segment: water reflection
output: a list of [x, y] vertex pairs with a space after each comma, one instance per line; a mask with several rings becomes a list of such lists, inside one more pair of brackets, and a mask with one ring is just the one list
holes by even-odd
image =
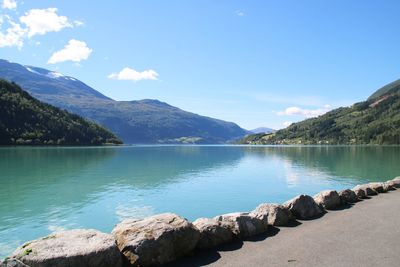
[[161, 212], [172, 211], [191, 219], [203, 216], [212, 216], [227, 212], [252, 209], [260, 202], [282, 202], [300, 193], [313, 194], [325, 188], [340, 189], [364, 182], [389, 179], [400, 174], [400, 147], [258, 147], [240, 146], [137, 146], [133, 147], [61, 148], [0, 148], [0, 257], [4, 256], [21, 243], [58, 230], [82, 227], [110, 231], [114, 224], [125, 218], [142, 217]]
[[250, 155], [257, 155], [261, 157], [272, 157], [277, 156], [288, 161], [291, 166], [300, 166], [304, 168], [308, 168], [311, 172], [315, 172], [316, 176], [321, 175], [328, 175], [333, 179], [338, 178], [353, 179], [360, 182], [367, 181], [378, 181], [390, 179], [400, 174], [400, 146], [283, 146], [273, 147], [247, 147], [246, 150]]
[[[194, 147], [143, 147], [121, 148], [52, 148], [42, 149], [32, 148], [0, 149], [0, 167], [1, 171], [0, 182], [0, 195], [2, 199], [0, 206], [0, 214], [3, 216], [21, 209], [25, 212], [35, 214], [43, 208], [49, 208], [46, 204], [57, 207], [64, 204], [85, 203], [87, 197], [110, 187], [124, 187], [129, 186], [139, 189], [154, 188], [167, 183], [171, 183], [178, 179], [187, 178], [184, 173], [194, 173], [233, 164], [243, 156], [243, 151], [235, 149], [226, 149], [221, 147], [213, 149]], [[35, 203], [28, 209], [21, 208], [31, 203]], [[51, 202], [46, 203], [50, 198]], [[29, 215], [24, 213], [24, 217]]]

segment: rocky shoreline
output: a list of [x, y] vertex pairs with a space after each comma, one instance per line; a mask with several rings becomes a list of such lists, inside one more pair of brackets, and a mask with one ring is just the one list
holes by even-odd
[[0, 263], [0, 267], [23, 266], [37, 267], [60, 266], [72, 266], [76, 267], [87, 266], [116, 266], [153, 266], [168, 263], [199, 250], [210, 249], [219, 245], [237, 240], [242, 240], [266, 232], [270, 226], [284, 226], [297, 219], [306, 220], [319, 218], [328, 211], [350, 203], [355, 203], [363, 199], [382, 193], [400, 188], [400, 176], [392, 180], [382, 183], [372, 183], [360, 185], [353, 188], [340, 191], [326, 190], [319, 193], [313, 197], [306, 195], [300, 195], [282, 204], [261, 204], [254, 211], [225, 214], [211, 218], [200, 218], [191, 223], [178, 215], [170, 213], [156, 215], [140, 220], [126, 220], [118, 224], [110, 234], [102, 233], [95, 230], [73, 230], [56, 233], [43, 238], [28, 242], [16, 249], [13, 254]]

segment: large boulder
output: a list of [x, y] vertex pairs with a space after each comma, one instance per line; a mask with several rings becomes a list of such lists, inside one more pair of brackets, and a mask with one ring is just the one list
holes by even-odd
[[397, 177], [393, 179], [386, 182], [387, 185], [395, 188], [400, 188], [400, 177]]
[[233, 232], [234, 227], [235, 229], [235, 224], [231, 222], [219, 221], [214, 218], [199, 218], [192, 223], [197, 228], [200, 233], [200, 238], [197, 244], [197, 248], [202, 249], [207, 249], [212, 248], [221, 244], [226, 243], [231, 241], [235, 238], [235, 234]]
[[385, 191], [385, 187], [384, 183], [376, 182], [372, 182], [374, 183], [370, 183], [367, 185], [378, 193], [384, 193], [388, 191], [386, 189]]
[[240, 238], [245, 238], [254, 236], [263, 233], [267, 231], [268, 226], [264, 224], [262, 220], [256, 217], [252, 214], [247, 212], [237, 212], [235, 213], [231, 213], [222, 215], [215, 217], [216, 221], [227, 223], [233, 225], [232, 232]]
[[399, 176], [397, 178], [396, 176], [393, 180], [392, 178], [392, 181], [400, 181], [400, 176]]
[[362, 189], [357, 187], [354, 187], [352, 190], [356, 195], [359, 199], [365, 199], [367, 196], [365, 190]]
[[340, 205], [341, 203], [340, 197], [336, 190], [326, 190], [324, 191], [322, 191], [314, 196], [314, 201], [319, 205], [328, 210], [333, 209], [334, 209]]
[[373, 196], [378, 194], [378, 192], [377, 192], [372, 188], [371, 188], [369, 184], [365, 184], [361, 185], [358, 185], [355, 187], [353, 189], [354, 192], [359, 191], [360, 190], [364, 192], [365, 196]]
[[282, 226], [287, 225], [289, 221], [291, 218], [291, 214], [289, 210], [285, 207], [283, 205], [275, 204], [271, 204], [263, 203], [265, 204], [260, 204], [252, 213], [255, 217], [260, 219], [264, 224], [269, 225], [278, 226]]
[[7, 258], [3, 260], [5, 261], [0, 261], [0, 267], [31, 267], [14, 258]]
[[387, 191], [392, 191], [396, 190], [396, 187], [394, 186], [395, 185], [389, 182], [384, 182], [383, 185], [384, 189], [387, 193]]
[[310, 219], [315, 218], [321, 216], [324, 212], [324, 211], [314, 200], [311, 196], [305, 195], [300, 195], [288, 201], [283, 204], [285, 208], [286, 208], [298, 219]]
[[200, 236], [199, 231], [189, 222], [185, 219], [173, 213], [165, 213], [146, 218], [142, 220], [126, 220], [118, 224], [112, 232], [116, 240], [118, 247], [129, 263], [133, 266], [149, 266], [165, 264], [189, 253], [195, 248]]
[[354, 203], [358, 201], [358, 197], [356, 193], [353, 191], [349, 189], [344, 189], [346, 190], [343, 190], [338, 193], [342, 204], [350, 203]]
[[62, 267], [66, 266], [83, 267], [96, 267], [122, 266], [122, 262], [121, 255], [112, 236], [95, 230], [71, 230], [61, 232], [39, 239], [27, 243], [17, 249], [11, 257], [32, 267]]

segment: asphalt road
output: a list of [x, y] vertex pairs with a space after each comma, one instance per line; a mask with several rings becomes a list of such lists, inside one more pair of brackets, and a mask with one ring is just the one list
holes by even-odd
[[353, 206], [329, 212], [319, 219], [307, 221], [299, 221], [297, 225], [289, 227], [272, 228], [266, 235], [257, 237], [251, 240], [225, 245], [216, 250], [198, 253], [188, 258], [184, 259], [167, 266], [211, 266], [215, 267], [222, 266], [334, 266], [342, 267], [347, 266], [400, 266], [400, 189], [389, 193], [381, 194], [370, 199], [359, 202]]

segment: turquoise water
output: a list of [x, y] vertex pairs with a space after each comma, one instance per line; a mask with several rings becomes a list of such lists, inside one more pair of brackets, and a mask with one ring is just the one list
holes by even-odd
[[128, 147], [54, 148], [0, 148], [0, 258], [7, 255], [23, 242], [43, 236], [55, 231], [74, 228], [92, 228], [110, 232], [115, 224], [126, 218], [139, 218], [167, 211], [174, 212], [192, 220], [201, 217], [209, 217], [229, 212], [253, 210], [260, 202], [283, 202], [301, 193], [314, 194], [324, 189], [342, 189], [370, 181], [384, 181], [400, 175], [400, 147], [281, 147], [221, 146], [133, 146]]

